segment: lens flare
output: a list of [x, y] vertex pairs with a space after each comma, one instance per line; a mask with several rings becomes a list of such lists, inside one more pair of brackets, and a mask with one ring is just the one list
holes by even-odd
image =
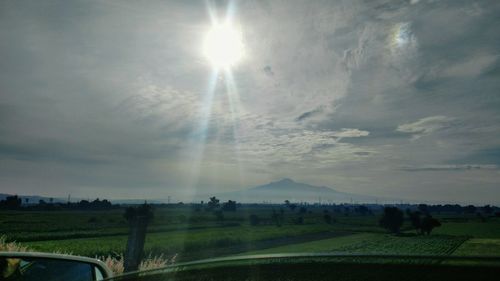
[[235, 65], [237, 63], [244, 57], [244, 46], [241, 31], [230, 23], [227, 22], [222, 24], [214, 23], [206, 35], [203, 46], [203, 54], [211, 63], [215, 68], [228, 68]]

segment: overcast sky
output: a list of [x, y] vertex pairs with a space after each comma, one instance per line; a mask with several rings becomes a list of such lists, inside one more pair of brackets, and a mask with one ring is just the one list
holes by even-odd
[[125, 198], [180, 198], [199, 193], [234, 191], [287, 177], [300, 182], [331, 187], [340, 191], [385, 197], [443, 201], [500, 204], [500, 1], [415, 1], [236, 1], [229, 3], [233, 23], [242, 29], [245, 57], [227, 73], [221, 72], [217, 75], [202, 51], [203, 38], [210, 27], [210, 8], [221, 19], [226, 13], [228, 2], [176, 1], [4, 1], [0, 2], [0, 192], [54, 196]]

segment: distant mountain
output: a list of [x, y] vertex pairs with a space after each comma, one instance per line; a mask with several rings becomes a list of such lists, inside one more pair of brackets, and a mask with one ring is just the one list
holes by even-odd
[[328, 187], [322, 186], [315, 186], [303, 183], [299, 183], [287, 178], [267, 184], [250, 188], [242, 191], [224, 193], [217, 196], [224, 200], [231, 199], [239, 202], [250, 203], [259, 203], [263, 201], [277, 203], [281, 203], [285, 200], [289, 200], [292, 202], [306, 202], [339, 203], [374, 203], [377, 201], [395, 201], [395, 199], [384, 198], [350, 193], [340, 192]]
[[152, 199], [119, 199], [115, 200], [111, 200], [111, 202], [114, 204], [133, 205], [141, 204], [145, 203], [152, 204], [163, 204], [168, 202], [168, 200], [166, 199], [150, 200]]

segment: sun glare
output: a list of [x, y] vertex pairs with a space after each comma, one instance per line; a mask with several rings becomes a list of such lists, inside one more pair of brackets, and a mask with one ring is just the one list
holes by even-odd
[[213, 24], [211, 28], [206, 34], [203, 46], [203, 54], [211, 63], [216, 68], [230, 68], [240, 61], [244, 55], [244, 49], [241, 32], [240, 30], [228, 23], [222, 24]]

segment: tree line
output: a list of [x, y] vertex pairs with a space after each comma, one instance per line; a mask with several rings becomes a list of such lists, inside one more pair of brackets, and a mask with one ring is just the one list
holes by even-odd
[[66, 203], [54, 202], [53, 198], [51, 198], [47, 201], [41, 199], [36, 203], [32, 202], [30, 203], [28, 198], [24, 198], [24, 205], [22, 198], [16, 195], [8, 196], [3, 200], [0, 200], [0, 209], [7, 210], [102, 210], [118, 208], [121, 206], [112, 204], [109, 200], [105, 199], [101, 200], [97, 198], [91, 201], [87, 200], [81, 200], [77, 202], [68, 202]]

